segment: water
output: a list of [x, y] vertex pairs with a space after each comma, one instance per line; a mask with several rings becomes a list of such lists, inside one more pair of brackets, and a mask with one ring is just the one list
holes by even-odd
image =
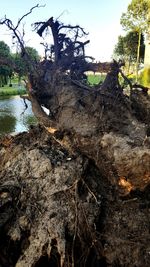
[[12, 133], [17, 132], [15, 133], [26, 131], [28, 130], [30, 125], [32, 124], [36, 124], [37, 122], [32, 112], [31, 105], [29, 101], [26, 101], [28, 106], [29, 107], [25, 110], [25, 106], [23, 100], [18, 96], [11, 96], [7, 97], [0, 97], [0, 135], [9, 134], [7, 133]]

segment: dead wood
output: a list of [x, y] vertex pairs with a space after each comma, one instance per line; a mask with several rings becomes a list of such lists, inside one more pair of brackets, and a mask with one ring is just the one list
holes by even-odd
[[146, 94], [147, 94], [150, 89], [149, 87], [146, 87], [140, 84], [133, 84], [133, 88], [134, 88], [142, 89], [142, 92]]

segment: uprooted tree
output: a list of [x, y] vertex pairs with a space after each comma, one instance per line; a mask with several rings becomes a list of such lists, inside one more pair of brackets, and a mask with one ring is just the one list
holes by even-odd
[[[23, 96], [31, 101], [33, 112], [39, 121], [40, 125], [29, 132], [20, 134], [15, 137], [6, 137], [1, 142], [0, 157], [1, 161], [0, 174], [0, 207], [1, 211], [0, 226], [1, 235], [0, 246], [0, 262], [1, 266], [29, 267], [34, 266], [62, 266], [66, 267], [73, 266], [127, 266], [148, 267], [150, 263], [150, 235], [149, 231], [150, 185], [150, 100], [148, 89], [137, 84], [133, 85], [122, 72], [123, 62], [101, 63], [93, 63], [92, 58], [85, 55], [85, 45], [90, 41], [83, 41], [86, 32], [79, 26], [64, 25], [52, 17], [45, 22], [38, 22], [33, 25], [41, 37], [50, 28], [53, 38], [53, 45], [43, 43], [45, 50], [45, 59], [39, 63], [30, 59], [18, 29], [22, 20], [27, 14], [18, 21], [16, 26], [7, 18], [1, 20], [1, 24], [5, 24], [13, 33], [20, 46], [23, 57], [29, 67], [28, 79], [26, 83], [29, 96]], [[87, 80], [86, 71], [99, 71], [107, 73], [105, 81], [97, 86], [90, 86]], [[129, 84], [130, 91], [129, 95], [125, 94], [124, 89], [119, 82], [119, 75]], [[45, 113], [42, 107], [47, 107], [49, 114]], [[5, 59], [1, 58], [0, 60], [4, 65]], [[32, 12], [34, 6], [28, 14]]]

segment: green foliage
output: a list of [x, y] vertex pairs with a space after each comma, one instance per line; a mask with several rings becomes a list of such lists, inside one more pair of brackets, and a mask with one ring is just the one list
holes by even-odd
[[[28, 75], [26, 74], [30, 71], [30, 67], [29, 64], [26, 63], [23, 58], [21, 54], [22, 53], [17, 53], [12, 55], [13, 57], [14, 62], [17, 67], [19, 78], [24, 77], [22, 76]], [[31, 61], [36, 62], [38, 62], [40, 59], [40, 57], [36, 49], [35, 49], [31, 47], [27, 47], [25, 48], [28, 54], [31, 59]]]
[[31, 59], [31, 60], [36, 61], [38, 62], [40, 59], [40, 57], [36, 49], [32, 47], [25, 47], [26, 50]]
[[26, 73], [26, 66], [22, 58], [20, 53], [17, 53], [12, 55], [15, 65], [17, 67], [17, 71], [20, 78], [21, 77]]
[[[13, 70], [12, 69], [9, 65], [9, 67], [5, 65], [0, 65], [0, 87], [6, 85], [8, 81], [10, 77], [11, 78]], [[3, 41], [0, 41], [0, 57], [3, 58], [7, 59], [11, 58], [10, 49], [8, 45]]]
[[88, 83], [91, 85], [95, 85], [103, 82], [106, 76], [107, 75], [97, 75], [91, 74], [89, 75], [88, 76]]
[[118, 59], [118, 57], [123, 59], [125, 57], [126, 53], [125, 48], [126, 46], [125, 41], [125, 37], [124, 37], [120, 35], [119, 37], [118, 35], [118, 42], [115, 46], [114, 51], [114, 57], [117, 57]]
[[25, 117], [24, 122], [25, 125], [35, 125], [39, 122], [38, 121], [36, 117], [32, 115], [27, 115], [29, 116]]
[[1, 116], [0, 121], [0, 135], [2, 135], [8, 133], [13, 132], [15, 131], [16, 119], [14, 116], [12, 116], [5, 114], [5, 116]]
[[[124, 90], [125, 88], [125, 92], [128, 93], [130, 90], [129, 84], [120, 74], [119, 77], [119, 83]], [[132, 75], [128, 75], [127, 77], [132, 84], [134, 84], [136, 82], [136, 78], [134, 74], [130, 74]]]
[[150, 68], [145, 68], [147, 69], [143, 69], [145, 70], [141, 73], [139, 78], [140, 82], [143, 86], [150, 87]]
[[150, 8], [150, 1], [148, 0], [132, 0], [127, 9], [127, 12], [122, 14], [120, 22], [121, 22], [121, 24], [125, 30], [135, 30], [139, 32], [139, 29], [141, 32], [145, 32], [148, 28], [148, 24], [149, 22], [148, 20], [148, 16]]
[[[119, 36], [118, 38], [118, 42], [116, 46], [115, 47], [114, 52], [114, 56], [118, 58], [124, 59], [127, 61], [135, 62], [137, 57], [138, 38], [138, 32], [136, 31], [131, 31], [127, 33], [126, 36]], [[144, 40], [144, 36], [145, 35], [141, 34], [140, 49], [140, 61], [143, 62], [144, 60], [144, 53], [145, 49]]]
[[4, 96], [15, 95], [21, 95], [26, 93], [26, 90], [23, 84], [20, 86], [19, 87], [17, 82], [19, 81], [15, 78], [13, 78], [12, 83], [12, 87], [11, 87], [7, 85], [6, 85], [1, 88], [0, 89], [0, 96]]
[[3, 41], [0, 41], [0, 57], [8, 57], [10, 54], [10, 49], [8, 45]]
[[[24, 60], [21, 54], [21, 53], [12, 54], [11, 55], [9, 46], [4, 42], [2, 41], [0, 41], [0, 57], [6, 59], [6, 58], [9, 59], [14, 62], [14, 64], [16, 67], [18, 73], [19, 79], [24, 76], [31, 71], [30, 70], [30, 66]], [[11, 82], [11, 78], [13, 74], [14, 70], [12, 67], [4, 65], [0, 65], [0, 87], [2, 87], [7, 84], [10, 79], [10, 84]], [[36, 49], [35, 49], [31, 47], [25, 47], [26, 50], [31, 60], [31, 62], [38, 62], [40, 59], [40, 57]]]
[[138, 43], [137, 50], [136, 69], [136, 82], [138, 79], [138, 68], [140, 56], [140, 51], [141, 35], [142, 31], [143, 33], [146, 32], [148, 30], [149, 22], [150, 3], [150, 1], [148, 0], [133, 0], [130, 2], [132, 3], [128, 5], [127, 12], [122, 14], [120, 22], [121, 22], [121, 24], [126, 31], [129, 30], [133, 30], [138, 32]]
[[0, 96], [15, 95], [22, 95], [26, 93], [26, 92], [25, 88], [17, 88], [3, 87], [5, 88], [0, 88]]

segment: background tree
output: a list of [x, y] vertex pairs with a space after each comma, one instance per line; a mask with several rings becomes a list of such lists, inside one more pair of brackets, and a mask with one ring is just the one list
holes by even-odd
[[[118, 42], [115, 47], [114, 52], [114, 57], [118, 59], [122, 59], [125, 60], [126, 63], [128, 63], [127, 73], [129, 73], [131, 65], [135, 63], [137, 58], [137, 52], [136, 48], [138, 45], [138, 32], [136, 31], [131, 31], [127, 33], [126, 36], [119, 36], [118, 38]], [[144, 60], [144, 54], [145, 50], [144, 37], [143, 32], [141, 35], [140, 48], [139, 61], [142, 63]]]
[[125, 59], [126, 52], [125, 49], [125, 39], [124, 41], [125, 37], [120, 35], [118, 37], [118, 41], [116, 45], [115, 46], [114, 51], [113, 53], [115, 58], [124, 59]]
[[[16, 66], [17, 67], [18, 81], [20, 84], [21, 77], [25, 76], [29, 73], [28, 72], [31, 67], [32, 66], [27, 66], [27, 63], [22, 56], [22, 52], [18, 52], [18, 53], [12, 55], [14, 62], [14, 63]], [[39, 62], [40, 58], [40, 57], [36, 49], [32, 47], [28, 47], [29, 46], [25, 47], [25, 48], [27, 52], [30, 57], [31, 61], [35, 62]]]
[[[11, 78], [13, 71], [11, 67], [12, 66], [8, 66], [1, 64], [0, 65], [0, 86], [5, 86], [3, 85], [7, 84], [9, 78], [10, 80], [10, 85], [11, 83]], [[0, 57], [4, 58], [9, 60], [11, 58], [10, 49], [8, 45], [3, 41], [0, 41]]]
[[40, 59], [40, 57], [37, 50], [36, 49], [32, 47], [26, 46], [25, 48], [31, 59], [32, 60], [38, 62]]
[[138, 68], [140, 53], [141, 34], [147, 31], [149, 22], [148, 20], [148, 16], [150, 8], [150, 4], [149, 0], [132, 0], [131, 5], [130, 3], [127, 9], [127, 12], [122, 14], [120, 22], [121, 22], [121, 24], [125, 30], [133, 30], [138, 32], [138, 43], [137, 50], [136, 69], [136, 81], [138, 78]]

